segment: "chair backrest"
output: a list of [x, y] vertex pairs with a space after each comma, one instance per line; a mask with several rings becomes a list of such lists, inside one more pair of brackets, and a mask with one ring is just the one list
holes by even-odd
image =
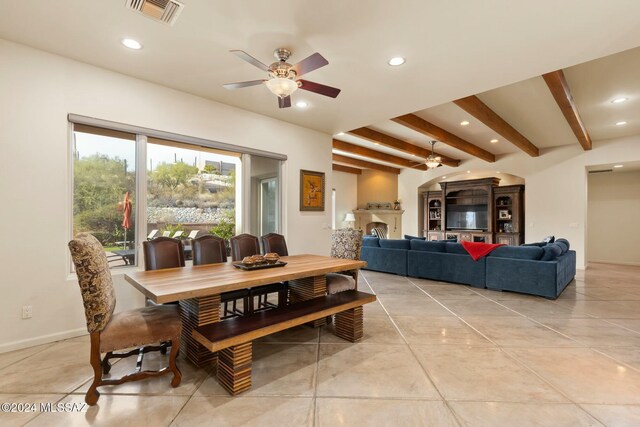
[[225, 241], [221, 237], [210, 235], [204, 235], [191, 241], [193, 262], [193, 265], [198, 265], [227, 262]]
[[257, 237], [249, 234], [240, 234], [229, 239], [231, 250], [232, 260], [237, 261], [242, 260], [244, 257], [254, 255], [260, 254], [260, 250], [259, 241]]
[[174, 235], [171, 237], [176, 238], [181, 237], [184, 233], [183, 231], [176, 231]]
[[145, 270], [156, 270], [168, 268], [185, 267], [185, 259], [183, 247], [180, 240], [167, 237], [159, 237], [153, 240], [143, 242], [143, 247], [145, 262]]
[[158, 235], [159, 230], [155, 229], [151, 231], [147, 237], [147, 240], [151, 240], [156, 237], [157, 233]]
[[189, 233], [188, 238], [189, 239], [195, 239], [200, 231], [201, 230], [193, 230]]
[[359, 229], [345, 228], [347, 229], [340, 229], [334, 230], [332, 234], [331, 257], [345, 259], [359, 260], [362, 244], [363, 231]]
[[101, 332], [109, 322], [116, 304], [116, 297], [105, 251], [99, 241], [89, 233], [81, 233], [72, 240], [68, 244], [75, 267], [84, 304], [88, 333]]
[[288, 251], [286, 243], [284, 236], [276, 233], [270, 233], [261, 237], [262, 245], [264, 253], [276, 253], [280, 256], [288, 256]]
[[162, 232], [162, 237], [171, 237], [171, 232], [167, 230], [166, 230]]

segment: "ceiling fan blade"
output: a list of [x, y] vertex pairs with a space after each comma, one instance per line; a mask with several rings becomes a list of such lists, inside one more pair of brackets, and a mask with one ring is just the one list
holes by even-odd
[[279, 108], [286, 108], [291, 107], [291, 97], [289, 96], [285, 97], [284, 98], [278, 97], [278, 102]]
[[249, 63], [266, 72], [269, 70], [268, 66], [263, 63], [242, 50], [231, 50], [230, 52]]
[[238, 82], [225, 84], [222, 86], [228, 89], [238, 89], [246, 87], [254, 86], [259, 85], [266, 81], [267, 80], [254, 80], [252, 81]]
[[308, 73], [324, 66], [328, 64], [328, 61], [320, 54], [316, 52], [308, 57], [299, 62], [290, 68], [295, 71], [298, 77], [304, 74]]
[[335, 98], [338, 96], [341, 91], [340, 89], [321, 84], [305, 80], [298, 80], [301, 84], [300, 89], [302, 89], [330, 97]]

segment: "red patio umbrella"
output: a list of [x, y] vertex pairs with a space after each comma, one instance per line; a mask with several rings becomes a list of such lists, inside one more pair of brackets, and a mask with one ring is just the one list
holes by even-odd
[[127, 240], [126, 233], [127, 235], [127, 230], [131, 228], [131, 224], [132, 204], [129, 198], [129, 192], [126, 192], [124, 199], [122, 203], [123, 215], [123, 220], [122, 225], [124, 229], [124, 243], [125, 249], [127, 244]]

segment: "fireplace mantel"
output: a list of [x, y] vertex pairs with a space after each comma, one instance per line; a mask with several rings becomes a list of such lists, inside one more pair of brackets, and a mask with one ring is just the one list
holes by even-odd
[[356, 217], [355, 228], [364, 230], [367, 224], [371, 222], [382, 222], [387, 224], [389, 238], [402, 238], [402, 215], [405, 211], [404, 210], [384, 209], [356, 209], [352, 211]]

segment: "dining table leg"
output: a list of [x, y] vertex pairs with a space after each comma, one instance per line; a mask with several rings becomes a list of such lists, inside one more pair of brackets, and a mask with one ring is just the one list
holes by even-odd
[[183, 326], [182, 333], [182, 346], [188, 360], [198, 367], [204, 367], [212, 364], [216, 364], [218, 358], [216, 353], [210, 351], [195, 340], [192, 335], [192, 331], [198, 327], [220, 321], [220, 294], [209, 296], [180, 300], [181, 316]]
[[[301, 279], [289, 280], [288, 284], [289, 294], [289, 302], [294, 303], [303, 301], [318, 297], [325, 296], [327, 292], [326, 281], [326, 275], [321, 275]], [[308, 323], [307, 324], [314, 327], [319, 327], [326, 324], [326, 318], [322, 318]]]

